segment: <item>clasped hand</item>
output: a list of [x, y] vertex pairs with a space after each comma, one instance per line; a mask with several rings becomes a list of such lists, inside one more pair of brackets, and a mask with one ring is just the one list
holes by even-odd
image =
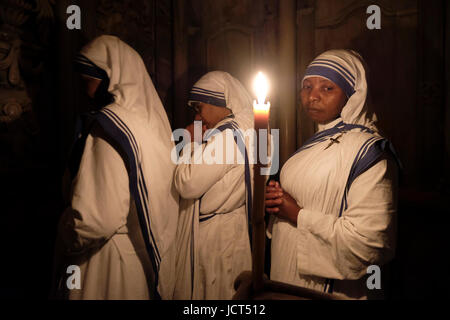
[[[190, 136], [191, 142], [194, 142], [195, 138], [194, 131], [194, 122], [190, 123], [185, 129], [189, 132]], [[206, 129], [206, 125], [202, 124], [202, 127], [201, 138], [203, 138], [203, 136], [207, 128]], [[202, 121], [199, 115], [197, 113], [193, 121]], [[196, 141], [201, 144], [202, 143], [201, 139], [200, 141]]]
[[266, 187], [265, 200], [265, 205], [267, 213], [275, 215], [279, 218], [287, 220], [296, 226], [298, 214], [301, 208], [297, 204], [297, 203], [288, 193], [283, 190], [278, 182], [271, 180]]

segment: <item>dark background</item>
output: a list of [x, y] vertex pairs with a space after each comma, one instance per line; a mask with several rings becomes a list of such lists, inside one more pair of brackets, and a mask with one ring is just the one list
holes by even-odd
[[[450, 2], [443, 0], [336, 1], [332, 0], [217, 0], [213, 1], [151, 0], [25, 0], [0, 0], [0, 210], [1, 230], [0, 297], [47, 299], [50, 285], [54, 241], [58, 217], [64, 208], [61, 191], [61, 181], [73, 135], [76, 115], [87, 107], [72, 65], [73, 56], [88, 41], [101, 34], [116, 34], [140, 53], [169, 116], [173, 129], [187, 126], [193, 116], [186, 106], [187, 95], [194, 82], [206, 72], [212, 70], [225, 70], [237, 77], [250, 89], [251, 80], [258, 70], [263, 70], [271, 80], [271, 126], [280, 129], [281, 157], [282, 161], [314, 132], [314, 127], [299, 108], [299, 83], [306, 66], [317, 54], [332, 48], [349, 48], [360, 52], [370, 67], [371, 103], [379, 118], [379, 129], [395, 144], [404, 166], [399, 197], [399, 224], [397, 256], [392, 264], [389, 294], [391, 299], [449, 297], [446, 276], [449, 269], [448, 256], [448, 225], [450, 184], [450, 139], [449, 60]], [[376, 3], [381, 9], [381, 30], [369, 30], [366, 26], [366, 7]], [[68, 30], [66, 7], [76, 3], [81, 9], [81, 30]], [[4, 107], [8, 104], [19, 111], [8, 117]]]

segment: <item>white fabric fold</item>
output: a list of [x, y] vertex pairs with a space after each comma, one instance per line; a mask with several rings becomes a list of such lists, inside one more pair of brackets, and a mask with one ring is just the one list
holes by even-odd
[[[106, 71], [110, 81], [108, 91], [114, 95], [115, 101], [100, 111], [126, 138], [133, 147], [133, 160], [141, 174], [140, 179], [141, 200], [149, 215], [140, 222], [146, 221], [152, 234], [152, 241], [157, 248], [160, 257], [158, 291], [162, 298], [172, 298], [174, 282], [173, 275], [175, 263], [174, 259], [175, 255], [174, 245], [178, 216], [178, 206], [179, 196], [173, 184], [173, 173], [176, 165], [171, 161], [170, 153], [174, 145], [171, 139], [172, 132], [166, 113], [141, 58], [137, 52], [115, 36], [100, 36], [81, 49], [81, 54]], [[98, 139], [91, 133], [87, 139], [77, 178], [74, 183], [75, 195], [72, 201], [72, 210], [80, 214], [65, 218], [74, 219], [74, 231], [80, 241], [88, 243], [90, 239], [103, 238], [103, 243], [96, 255], [97, 262], [90, 273], [101, 273], [110, 268], [111, 264], [130, 263], [126, 260], [114, 260], [110, 254], [102, 254], [102, 250], [107, 251], [111, 244], [107, 239], [116, 237], [115, 232], [125, 224], [131, 206], [128, 173], [126, 168], [130, 159], [124, 158], [117, 153], [120, 148], [110, 148], [110, 154], [115, 152], [117, 156], [102, 156], [95, 146], [99, 144]], [[133, 291], [128, 284], [136, 283], [130, 279], [131, 273], [127, 277], [111, 278], [103, 284], [107, 286], [114, 282], [119, 282], [128, 293]], [[122, 221], [122, 225], [117, 223], [106, 231], [106, 227], [114, 221], [116, 216]], [[103, 197], [90, 197], [99, 189], [103, 189]], [[115, 137], [100, 136], [110, 143], [116, 143]], [[100, 173], [104, 167], [111, 168], [108, 172], [102, 172], [109, 177], [103, 177]], [[113, 187], [123, 188], [120, 192], [107, 192]], [[80, 185], [80, 181], [89, 180], [93, 183]], [[89, 269], [89, 254], [85, 268]], [[88, 290], [89, 283], [84, 283], [84, 289]], [[149, 267], [143, 261], [144, 269]], [[125, 202], [120, 207], [118, 201]], [[135, 253], [133, 259], [139, 261]], [[95, 283], [90, 287], [95, 291]], [[95, 298], [95, 293], [88, 296]], [[147, 277], [148, 282], [154, 280]], [[105, 295], [99, 292], [101, 298]], [[148, 260], [148, 253], [144, 260]]]

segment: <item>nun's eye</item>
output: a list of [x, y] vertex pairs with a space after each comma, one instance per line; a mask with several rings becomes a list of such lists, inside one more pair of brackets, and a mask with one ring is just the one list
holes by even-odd
[[192, 105], [193, 109], [196, 113], [200, 113], [201, 109], [200, 110], [200, 105], [197, 103], [193, 103]]
[[326, 91], [330, 91], [334, 89], [333, 87], [325, 87], [324, 90]]

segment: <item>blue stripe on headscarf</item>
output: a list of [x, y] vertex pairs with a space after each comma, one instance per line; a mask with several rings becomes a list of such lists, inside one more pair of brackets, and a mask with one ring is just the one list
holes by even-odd
[[211, 96], [195, 93], [191, 93], [189, 99], [191, 101], [196, 101], [205, 103], [210, 104], [216, 106], [222, 107], [226, 107], [226, 101], [223, 99], [218, 98]]
[[224, 93], [222, 92], [214, 91], [205, 89], [198, 87], [193, 87], [191, 91], [192, 92], [209, 95], [215, 96], [219, 98], [224, 98]]
[[320, 66], [312, 65], [307, 68], [305, 73], [305, 77], [308, 76], [321, 76], [328, 79], [333, 82], [341, 88], [344, 92], [348, 98], [352, 95], [355, 91], [351, 84], [338, 72], [330, 67], [326, 66]]
[[190, 103], [192, 101], [196, 101], [205, 103], [221, 107], [226, 107], [226, 101], [224, 95], [224, 93], [205, 89], [197, 87], [193, 87], [190, 93], [189, 99]]
[[353, 74], [347, 69], [342, 65], [338, 63], [335, 61], [328, 59], [316, 59], [311, 63], [318, 64], [327, 64], [336, 68], [341, 71], [346, 78], [353, 84], [355, 83], [355, 78]]
[[107, 73], [104, 70], [97, 66], [91, 61], [83, 55], [78, 53], [74, 60], [75, 70], [80, 73], [96, 79], [104, 80], [108, 79]]

